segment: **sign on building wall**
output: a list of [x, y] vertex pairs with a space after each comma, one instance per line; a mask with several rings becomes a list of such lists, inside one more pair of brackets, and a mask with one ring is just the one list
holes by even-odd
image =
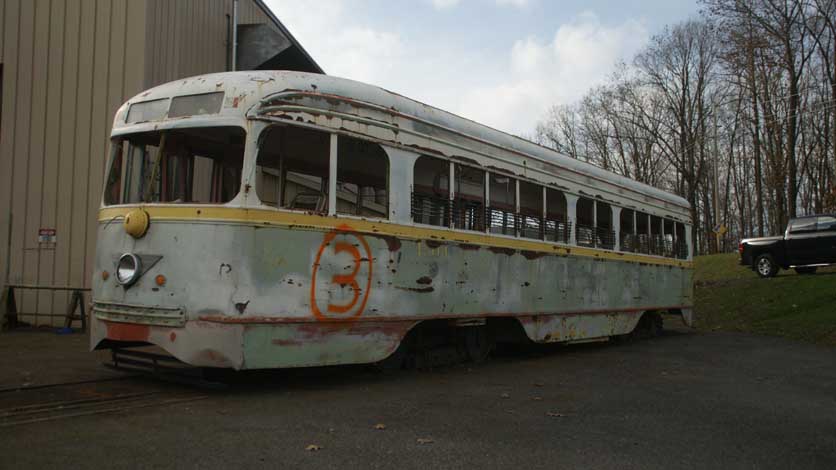
[[56, 235], [57, 231], [53, 228], [40, 228], [38, 232], [38, 240], [39, 244], [56, 244]]

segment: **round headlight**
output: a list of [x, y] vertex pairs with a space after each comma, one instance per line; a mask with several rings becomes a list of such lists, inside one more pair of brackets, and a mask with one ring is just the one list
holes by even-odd
[[120, 258], [117, 267], [116, 273], [117, 281], [124, 286], [129, 286], [137, 280], [141, 271], [141, 263], [139, 259], [136, 255], [129, 253], [125, 253]]

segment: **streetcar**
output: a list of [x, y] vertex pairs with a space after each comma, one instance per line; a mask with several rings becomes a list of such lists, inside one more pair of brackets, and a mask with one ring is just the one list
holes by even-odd
[[164, 84], [138, 94], [119, 108], [113, 121], [111, 150], [98, 220], [91, 319], [91, 350], [154, 344], [185, 364], [207, 368], [258, 369], [373, 363], [402, 364], [403, 358], [434, 345], [452, 346], [468, 360], [483, 360], [498, 342], [573, 343], [606, 340], [658, 328], [663, 314], [678, 316], [690, 326], [693, 304], [690, 208], [686, 200], [524, 140], [380, 88], [346, 79], [289, 71], [251, 71], [203, 75]]

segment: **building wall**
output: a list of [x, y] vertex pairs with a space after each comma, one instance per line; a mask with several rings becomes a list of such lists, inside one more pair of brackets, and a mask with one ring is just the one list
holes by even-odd
[[[95, 246], [96, 215], [101, 197], [111, 124], [116, 109], [129, 98], [146, 88], [182, 77], [227, 69], [228, 15], [232, 15], [232, 0], [1, 0], [0, 5], [0, 62], [2, 66], [2, 95], [0, 120], [0, 282], [5, 283], [89, 287], [91, 278], [91, 261]], [[18, 295], [18, 308], [23, 313], [63, 314], [70, 297], [66, 292], [21, 291]], [[250, 0], [240, 1], [239, 23], [270, 22], [267, 16]], [[21, 315], [22, 321], [60, 325], [63, 319]], [[56, 229], [56, 243], [39, 243], [40, 228]]]
[[[231, 0], [148, 0], [147, 46], [145, 58], [147, 64], [146, 73], [146, 82], [149, 87], [164, 83], [180, 78], [229, 69], [229, 50], [228, 46], [230, 23], [233, 9]], [[260, 7], [250, 0], [239, 1], [238, 24], [267, 23], [277, 29]]]

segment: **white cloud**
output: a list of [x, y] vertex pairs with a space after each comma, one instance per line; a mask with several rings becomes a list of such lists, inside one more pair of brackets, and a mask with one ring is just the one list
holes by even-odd
[[366, 23], [363, 15], [347, 7], [342, 0], [321, 0], [305, 3], [292, 0], [267, 0], [268, 4], [327, 73], [375, 84], [426, 103], [508, 132], [530, 134], [551, 105], [576, 101], [592, 86], [603, 81], [619, 59], [628, 59], [647, 41], [649, 34], [643, 23], [629, 19], [617, 25], [604, 25], [594, 13], [586, 12], [559, 26], [551, 38], [526, 37], [507, 45], [505, 49], [471, 48], [431, 36], [413, 37], [405, 36], [396, 29], [375, 28]]
[[460, 2], [460, 0], [431, 0], [431, 2], [436, 9], [444, 9], [451, 8], [457, 6]]
[[518, 8], [522, 8], [526, 7], [530, 4], [530, 0], [495, 0], [498, 6], [513, 6]]
[[465, 94], [458, 111], [484, 123], [515, 133], [531, 133], [538, 121], [553, 103], [570, 103], [579, 99], [590, 87], [602, 82], [611, 73], [616, 62], [621, 59], [627, 59], [646, 43], [649, 33], [641, 23], [634, 20], [628, 20], [617, 26], [604, 26], [593, 12], [585, 12], [569, 23], [560, 26], [550, 41], [542, 41], [532, 37], [516, 41], [510, 49], [508, 73], [496, 83], [471, 90]]

